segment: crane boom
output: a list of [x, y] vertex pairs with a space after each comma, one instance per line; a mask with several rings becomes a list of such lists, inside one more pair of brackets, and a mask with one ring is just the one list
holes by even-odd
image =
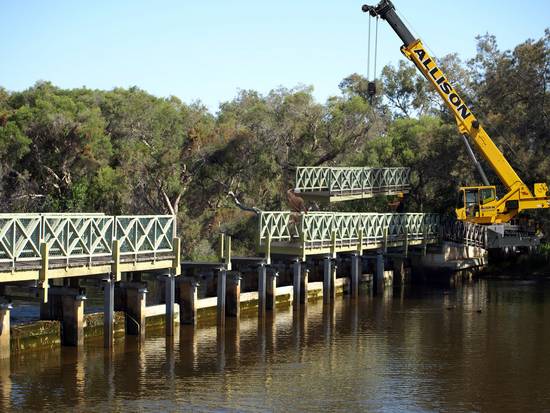
[[422, 74], [432, 85], [454, 115], [460, 133], [471, 140], [502, 182], [508, 192], [498, 200], [496, 196], [496, 188], [492, 186], [481, 186], [460, 188], [463, 193], [464, 205], [456, 210], [458, 218], [479, 223], [490, 223], [507, 222], [524, 209], [550, 208], [550, 199], [547, 185], [543, 183], [534, 184], [534, 195], [522, 180], [487, 133], [483, 127], [456, 90], [423, 44], [421, 40], [414, 37], [398, 15], [393, 4], [390, 0], [382, 0], [377, 6], [363, 5], [363, 11], [387, 21], [392, 28], [403, 42], [401, 50], [406, 57], [411, 60]]

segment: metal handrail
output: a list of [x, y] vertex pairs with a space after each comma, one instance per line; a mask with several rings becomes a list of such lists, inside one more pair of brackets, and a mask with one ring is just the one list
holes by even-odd
[[120, 255], [132, 255], [137, 259], [139, 255], [152, 255], [154, 260], [159, 253], [173, 252], [173, 240], [176, 235], [176, 220], [172, 215], [110, 216], [99, 213], [74, 214], [52, 213], [7, 214], [0, 214], [0, 264], [15, 268], [16, 262], [37, 261], [42, 258], [40, 244], [45, 243], [48, 247], [48, 256], [52, 259], [64, 259], [67, 263], [71, 260], [86, 258], [90, 263], [93, 259], [113, 255], [113, 241], [118, 239], [120, 243]]
[[334, 242], [333, 237], [338, 244], [356, 244], [361, 236], [366, 242], [373, 241], [378, 242], [382, 240], [392, 241], [406, 239], [413, 240], [439, 236], [439, 214], [410, 213], [406, 214], [388, 213], [331, 213], [323, 212], [295, 213], [279, 211], [263, 211], [260, 215], [259, 239], [260, 245], [268, 240], [268, 235], [271, 242], [296, 242], [302, 240], [308, 243], [313, 243], [323, 245]]

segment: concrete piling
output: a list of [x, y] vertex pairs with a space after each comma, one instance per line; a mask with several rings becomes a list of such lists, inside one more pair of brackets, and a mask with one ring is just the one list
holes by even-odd
[[197, 311], [198, 289], [199, 284], [193, 277], [183, 277], [179, 284], [179, 298], [178, 302], [180, 307], [180, 324], [195, 325], [197, 320]]
[[241, 282], [242, 278], [239, 273], [233, 272], [227, 281], [226, 302], [226, 317], [240, 318], [240, 302]]
[[406, 281], [406, 276], [405, 259], [400, 257], [395, 257], [392, 259], [393, 281], [393, 282], [397, 284], [397, 285], [401, 285], [405, 283]]
[[298, 311], [301, 301], [301, 295], [302, 273], [302, 265], [299, 259], [293, 262], [293, 308]]
[[86, 298], [84, 294], [80, 294], [77, 289], [77, 294], [63, 294], [62, 299], [62, 308], [63, 312], [62, 323], [62, 344], [70, 346], [76, 346], [81, 347], [84, 343], [84, 302]]
[[115, 283], [113, 279], [110, 277], [106, 279], [105, 278], [103, 287], [104, 289], [104, 348], [109, 349], [113, 348], [114, 334], [114, 289]]
[[68, 287], [70, 285], [76, 286], [79, 284], [73, 281], [72, 283], [66, 282], [67, 287], [62, 286], [51, 286], [47, 291], [48, 297], [47, 302], [40, 303], [40, 320], [56, 320], [61, 321], [62, 325], [61, 334], [61, 344], [69, 346], [79, 346], [83, 345], [84, 339], [84, 302], [86, 299], [84, 291], [79, 288]]
[[331, 283], [333, 274], [332, 269], [332, 262], [330, 257], [325, 257], [323, 261], [323, 303], [330, 303], [332, 294], [332, 287]]
[[351, 274], [350, 291], [350, 295], [354, 297], [358, 296], [359, 282], [361, 262], [361, 257], [358, 255], [352, 255], [351, 260]]
[[267, 275], [266, 296], [266, 311], [274, 311], [276, 306], [276, 284], [277, 278], [279, 274], [275, 271], [269, 271]]
[[167, 274], [165, 277], [165, 299], [166, 305], [165, 318], [166, 330], [165, 328], [166, 336], [170, 337], [174, 335], [175, 321], [174, 322], [175, 286], [175, 276], [171, 274]]
[[10, 354], [10, 311], [12, 308], [11, 304], [5, 303], [0, 304], [0, 359], [9, 358]]
[[305, 271], [302, 271], [300, 290], [300, 303], [304, 308], [307, 307], [308, 295], [308, 283], [310, 270], [306, 268]]
[[145, 321], [147, 288], [145, 283], [125, 283], [126, 293], [126, 301], [125, 318], [126, 334], [131, 335], [139, 336], [143, 339], [145, 336]]
[[266, 299], [267, 269], [265, 264], [261, 264], [258, 268], [258, 313], [259, 317], [265, 316], [266, 308]]
[[226, 269], [219, 269], [217, 276], [217, 315], [219, 324], [223, 324], [225, 319], [226, 313], [226, 293], [227, 273]]
[[374, 288], [376, 293], [383, 291], [384, 287], [384, 256], [382, 251], [378, 251], [376, 257], [376, 264], [374, 278], [375, 278], [374, 283]]
[[331, 268], [330, 279], [330, 293], [331, 297], [330, 298], [331, 302], [334, 302], [336, 298], [336, 283], [337, 273], [338, 267], [336, 262], [334, 262]]

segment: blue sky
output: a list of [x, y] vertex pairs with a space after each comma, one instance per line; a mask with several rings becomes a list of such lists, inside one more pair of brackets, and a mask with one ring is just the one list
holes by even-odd
[[[356, 72], [366, 74], [367, 38], [368, 17], [359, 10], [363, 2], [347, 0], [289, 0], [267, 1], [237, 0], [232, 1], [168, 0], [69, 1], [61, 0], [0, 0], [0, 85], [10, 90], [22, 90], [41, 80], [48, 80], [63, 88], [82, 87], [109, 89], [119, 86], [138, 86], [158, 96], [174, 95], [186, 102], [200, 100], [215, 112], [219, 103], [233, 98], [239, 89], [254, 89], [263, 93], [280, 86], [313, 85], [316, 98], [321, 101], [338, 92], [338, 84], [346, 75]], [[502, 49], [508, 49], [529, 38], [539, 39], [550, 24], [550, 2], [546, 0], [526, 0], [520, 3], [509, 0], [393, 0], [399, 12], [436, 55], [456, 52], [465, 60], [475, 54], [475, 35], [489, 33], [496, 35]], [[400, 41], [385, 22], [380, 22], [378, 67], [402, 58], [399, 51]]]

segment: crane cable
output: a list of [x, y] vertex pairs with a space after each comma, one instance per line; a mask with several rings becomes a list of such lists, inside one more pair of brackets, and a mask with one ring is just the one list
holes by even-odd
[[376, 88], [377, 66], [378, 39], [379, 16], [375, 16], [376, 21], [375, 25], [374, 44], [374, 56], [373, 79], [371, 80], [370, 72], [371, 68], [371, 49], [372, 45], [371, 34], [371, 24], [372, 16], [369, 15], [368, 33], [367, 68], [368, 94], [369, 98], [369, 102], [372, 106], [374, 96], [376, 95]]
[[372, 18], [369, 14], [368, 23], [368, 38], [367, 57], [367, 80], [370, 81], [370, 70], [371, 64], [370, 66], [371, 48], [371, 22]]

